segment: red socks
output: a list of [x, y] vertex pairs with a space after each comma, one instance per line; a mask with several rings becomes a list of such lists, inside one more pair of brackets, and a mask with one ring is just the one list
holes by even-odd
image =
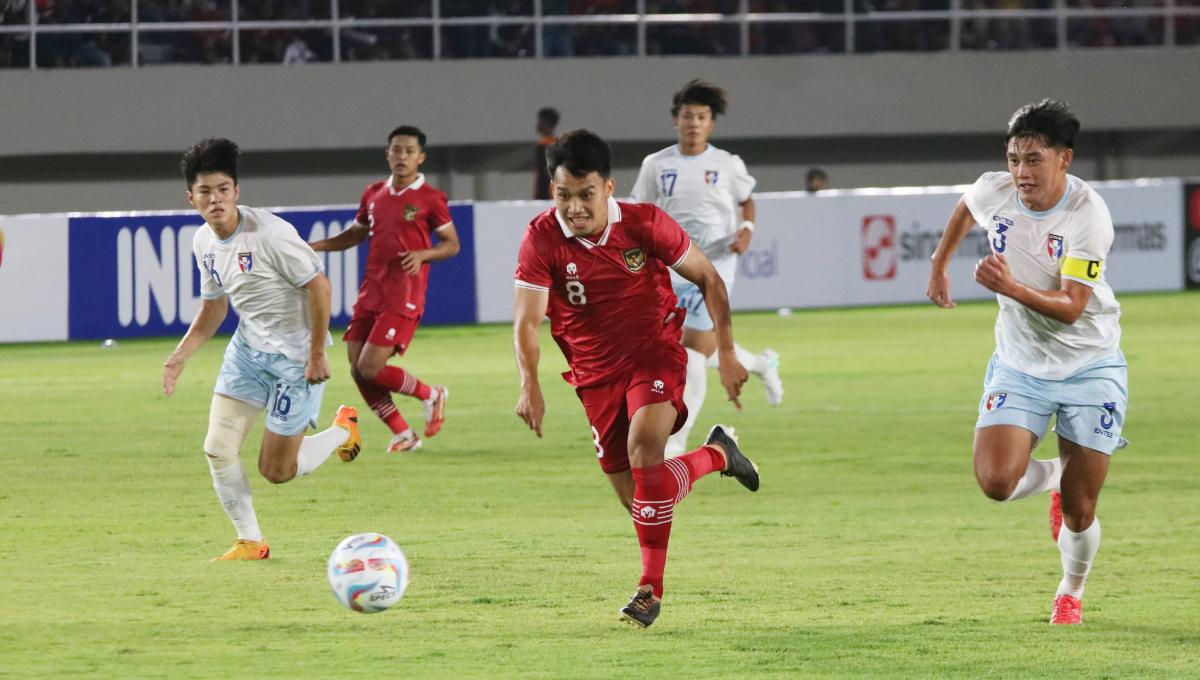
[[391, 392], [397, 392], [423, 400], [428, 400], [432, 394], [431, 388], [403, 369], [396, 366], [384, 366], [371, 381], [356, 379], [358, 390], [373, 412], [388, 425], [393, 434], [398, 434], [410, 428], [397, 409], [391, 397]]
[[388, 389], [375, 383], [363, 380], [356, 380], [357, 387], [364, 400], [375, 414], [389, 427], [393, 434], [399, 434], [410, 427], [395, 406]]
[[642, 575], [638, 585], [650, 584], [656, 596], [663, 597], [663, 578], [676, 494], [678, 490], [676, 480], [663, 463], [643, 468], [633, 468], [634, 491], [631, 512], [642, 555]]
[[413, 396], [424, 401], [429, 399], [432, 393], [431, 388], [419, 380], [412, 374], [397, 366], [387, 365], [375, 375], [373, 382], [391, 391]]
[[706, 446], [674, 459], [668, 459], [660, 464], [631, 470], [634, 482], [634, 494], [631, 513], [641, 549], [643, 570], [639, 585], [650, 584], [656, 597], [663, 596], [663, 578], [674, 507], [686, 497], [695, 481], [707, 474], [724, 469], [724, 459], [716, 449]]

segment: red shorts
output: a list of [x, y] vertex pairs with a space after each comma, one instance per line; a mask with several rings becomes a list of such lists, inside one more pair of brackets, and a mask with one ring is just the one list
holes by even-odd
[[394, 348], [394, 352], [401, 355], [406, 351], [419, 324], [419, 319], [392, 313], [364, 310], [360, 312], [356, 310], [343, 336], [344, 341], [365, 342], [374, 345], [385, 347], [390, 346]]
[[686, 358], [681, 358], [682, 353], [669, 352], [657, 357], [644, 357], [628, 375], [606, 382], [576, 389], [587, 415], [601, 468], [607, 475], [630, 469], [627, 446], [630, 422], [637, 410], [646, 405], [670, 401], [677, 411], [677, 417], [671, 433], [678, 431], [687, 420], [687, 411], [683, 398], [686, 375]]

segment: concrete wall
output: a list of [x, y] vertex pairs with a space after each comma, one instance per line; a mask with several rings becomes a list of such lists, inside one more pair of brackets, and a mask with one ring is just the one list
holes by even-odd
[[184, 207], [177, 165], [180, 150], [199, 136], [224, 135], [239, 141], [245, 151], [243, 182], [248, 203], [293, 205], [354, 202], [365, 183], [386, 173], [381, 150], [386, 132], [401, 121], [418, 123], [430, 135], [429, 179], [458, 199], [527, 198], [531, 190], [533, 111], [551, 103], [563, 111], [562, 129], [589, 126], [614, 142], [618, 187], [629, 188], [642, 156], [672, 141], [668, 96], [687, 78], [702, 76], [724, 85], [732, 96], [730, 115], [720, 120], [715, 143], [745, 156], [763, 191], [797, 189], [808, 164], [823, 165], [837, 187], [961, 183], [1000, 163], [1000, 133], [1014, 107], [1048, 95], [1070, 100], [1086, 126], [1075, 173], [1095, 179], [1200, 173], [1200, 49], [1171, 49], [916, 55], [901, 54], [733, 59], [674, 58], [342, 64], [0, 72], [0, 213], [64, 210], [118, 210]]

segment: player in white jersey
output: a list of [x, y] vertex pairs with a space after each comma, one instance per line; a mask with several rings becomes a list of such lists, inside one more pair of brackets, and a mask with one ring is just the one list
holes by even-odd
[[195, 235], [193, 248], [201, 279], [202, 304], [183, 339], [164, 364], [162, 382], [165, 395], [171, 396], [189, 357], [213, 336], [227, 315], [230, 300], [241, 318], [227, 349], [214, 391], [204, 447], [217, 496], [237, 531], [238, 541], [217, 560], [259, 560], [270, 556], [253, 508], [251, 492], [239, 458], [240, 445], [260, 412], [270, 406], [258, 460], [259, 472], [271, 483], [282, 483], [311, 472], [336, 451], [346, 462], [356, 458], [361, 443], [354, 408], [341, 406], [330, 429], [305, 438], [305, 428], [316, 425], [325, 383], [331, 375], [325, 348], [332, 342], [329, 334], [330, 286], [321, 261], [290, 224], [267, 211], [237, 205], [240, 189], [237, 182], [238, 147], [227, 139], [205, 139], [186, 150], [182, 164], [190, 201], [207, 223]]
[[[1119, 305], [1105, 279], [1105, 259], [1115, 237], [1111, 217], [1103, 199], [1083, 181], [1068, 174], [1079, 122], [1064, 102], [1045, 100], [1019, 108], [1009, 123], [1006, 138], [1008, 172], [984, 173], [959, 201], [934, 254], [927, 296], [941, 307], [954, 307], [946, 267], [959, 243], [976, 223], [986, 228], [992, 252], [978, 264], [974, 279], [997, 294], [1000, 310], [995, 327], [996, 351], [988, 365], [973, 446], [975, 476], [984, 494], [1002, 502], [1049, 491], [1051, 532], [1059, 547], [1064, 574], [1057, 589], [1050, 622], [1054, 624], [1081, 624], [1081, 596], [1100, 541], [1100, 524], [1094, 513], [1113, 451], [1125, 445], [1121, 433], [1127, 406], [1126, 361], [1120, 349]], [[1036, 460], [1031, 453], [1046, 432], [1051, 416], [1055, 416], [1059, 456], [1050, 460]]]
[[[633, 201], [654, 203], [674, 218], [715, 266], [731, 295], [736, 273], [738, 256], [749, 248], [754, 227], [755, 205], [751, 194], [756, 184], [740, 157], [709, 144], [716, 117], [726, 112], [727, 96], [722, 89], [704, 81], [692, 80], [673, 96], [671, 112], [678, 143], [645, 157], [632, 192]], [[667, 455], [677, 455], [687, 450], [687, 438], [705, 398], [707, 377], [705, 367], [718, 368], [714, 327], [698, 287], [672, 272], [672, 287], [686, 313], [682, 341], [688, 355], [684, 401], [688, 408], [687, 423], [667, 441]], [[784, 394], [778, 371], [779, 355], [771, 349], [755, 354], [735, 344], [738, 360], [764, 383], [768, 404], [779, 405]]]

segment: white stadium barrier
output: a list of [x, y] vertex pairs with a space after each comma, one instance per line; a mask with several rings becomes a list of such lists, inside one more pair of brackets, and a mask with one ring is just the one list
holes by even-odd
[[[0, 343], [183, 333], [195, 309], [198, 274], [190, 256], [190, 234], [200, 220], [192, 213], [172, 211], [155, 213], [69, 214], [0, 216]], [[752, 247], [740, 260], [732, 304], [738, 310], [823, 307], [923, 302], [930, 257], [951, 210], [966, 187], [922, 187], [756, 195], [757, 225]], [[550, 205], [546, 201], [456, 203], [451, 209], [465, 247], [455, 260], [434, 265], [426, 323], [504, 322], [512, 319], [512, 281], [519, 241], [529, 220]], [[1200, 206], [1191, 231], [1185, 213], [1200, 191], [1176, 178], [1092, 183], [1107, 201], [1117, 231], [1105, 274], [1116, 292], [1181, 290], [1185, 285], [1185, 240], [1200, 240]], [[988, 251], [982, 230], [975, 230], [961, 246], [951, 266], [952, 294], [959, 300], [987, 299], [991, 294], [971, 280], [974, 263]], [[278, 209], [309, 239], [353, 217], [353, 206]], [[338, 275], [339, 304], [334, 323], [345, 323], [366, 257], [349, 253], [326, 260], [331, 272]]]

